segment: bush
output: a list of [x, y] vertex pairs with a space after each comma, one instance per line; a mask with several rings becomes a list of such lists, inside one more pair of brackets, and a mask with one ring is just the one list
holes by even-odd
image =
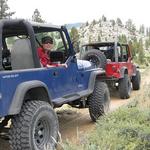
[[[148, 147], [150, 148], [149, 142], [150, 134], [150, 112], [148, 109], [143, 111], [136, 107], [126, 107], [119, 109], [111, 114], [103, 118], [98, 121], [96, 129], [93, 134], [89, 137], [89, 141], [87, 144], [89, 148], [89, 145], [96, 145], [98, 150], [99, 149], [105, 150], [109, 149], [113, 149], [117, 150], [124, 149], [131, 149], [129, 150], [135, 149], [139, 146], [143, 149], [144, 149]], [[86, 146], [85, 149], [87, 149]]]

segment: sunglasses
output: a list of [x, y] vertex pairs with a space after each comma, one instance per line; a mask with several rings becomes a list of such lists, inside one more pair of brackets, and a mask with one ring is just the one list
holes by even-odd
[[51, 41], [46, 41], [42, 44], [49, 44], [47, 43], [52, 44], [54, 43]]

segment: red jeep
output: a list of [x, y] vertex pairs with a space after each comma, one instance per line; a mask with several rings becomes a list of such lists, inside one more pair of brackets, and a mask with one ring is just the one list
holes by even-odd
[[[140, 84], [141, 78], [140, 73], [137, 66], [134, 63], [133, 65], [132, 59], [131, 50], [128, 44], [122, 44], [115, 42], [102, 42], [98, 43], [92, 43], [83, 45], [80, 54], [80, 58], [82, 59], [91, 61], [96, 67], [100, 67], [104, 69], [105, 69], [106, 73], [104, 79], [105, 80], [106, 80], [109, 86], [116, 86], [119, 92], [120, 98], [125, 99], [130, 97], [131, 90], [133, 87], [133, 90], [139, 90], [140, 88]], [[131, 85], [132, 82], [132, 87]]]

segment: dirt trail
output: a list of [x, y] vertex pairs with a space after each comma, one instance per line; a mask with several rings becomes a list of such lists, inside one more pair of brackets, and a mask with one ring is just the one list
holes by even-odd
[[[84, 139], [86, 134], [90, 133], [95, 128], [95, 124], [91, 121], [89, 114], [88, 109], [79, 109], [71, 108], [65, 107], [64, 109], [58, 112], [58, 117], [60, 125], [61, 140], [62, 139], [64, 140], [62, 141], [68, 140], [74, 143], [76, 143], [80, 142]], [[125, 100], [119, 99], [118, 93], [114, 91], [112, 92], [111, 93], [111, 103], [110, 110], [112, 111], [123, 105], [124, 105], [130, 102], [132, 98], [134, 98], [138, 93], [142, 91], [142, 89], [144, 86], [144, 84], [150, 83], [150, 78], [149, 80], [150, 73], [150, 69], [148, 73], [147, 71], [145, 76], [144, 74], [142, 78], [142, 83], [141, 90], [139, 91], [132, 91], [131, 98], [127, 100]], [[0, 150], [9, 150], [8, 140], [4, 140], [0, 138]]]

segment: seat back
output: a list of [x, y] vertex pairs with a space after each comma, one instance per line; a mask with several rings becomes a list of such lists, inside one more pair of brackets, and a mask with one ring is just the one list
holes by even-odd
[[17, 39], [12, 47], [11, 54], [11, 60], [12, 70], [21, 69], [25, 69], [34, 68], [34, 64], [32, 52], [31, 48], [31, 44], [29, 40], [30, 39]]

